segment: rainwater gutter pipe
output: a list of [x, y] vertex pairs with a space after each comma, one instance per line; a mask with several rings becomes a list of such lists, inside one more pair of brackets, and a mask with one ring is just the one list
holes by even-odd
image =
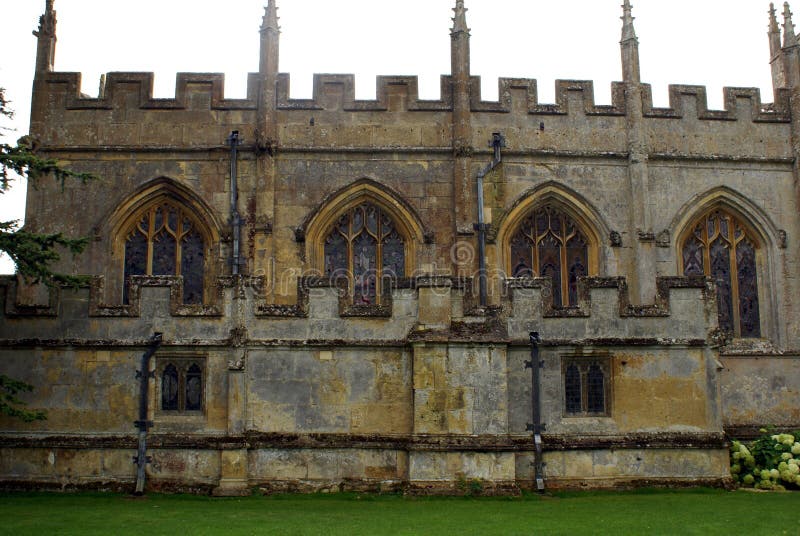
[[140, 368], [135, 374], [140, 383], [139, 410], [139, 419], [133, 423], [139, 429], [137, 455], [132, 458], [137, 467], [136, 485], [134, 495], [140, 495], [144, 494], [145, 480], [145, 468], [150, 459], [146, 454], [147, 449], [146, 442], [147, 431], [154, 423], [148, 420], [149, 406], [149, 380], [155, 376], [150, 370], [150, 360], [162, 343], [162, 333], [156, 331], [150, 339], [148, 348], [141, 357]]
[[478, 233], [479, 280], [479, 303], [481, 308], [487, 307], [487, 288], [486, 257], [485, 253], [486, 245], [486, 232], [489, 226], [485, 223], [484, 208], [484, 179], [486, 175], [494, 170], [502, 161], [501, 148], [505, 146], [505, 139], [501, 133], [497, 132], [492, 134], [492, 139], [489, 146], [494, 148], [493, 161], [487, 166], [478, 172], [477, 179], [477, 211], [478, 221], [473, 227]]
[[537, 491], [544, 492], [544, 473], [542, 434], [545, 428], [541, 416], [541, 384], [540, 371], [543, 366], [543, 362], [539, 357], [539, 346], [541, 342], [541, 338], [539, 332], [530, 332], [531, 360], [525, 362], [526, 368], [532, 368], [531, 383], [532, 423], [528, 424], [527, 430], [533, 433], [534, 445], [534, 478]]
[[230, 174], [231, 186], [230, 207], [232, 231], [232, 257], [231, 262], [232, 268], [232, 275], [238, 275], [241, 263], [240, 256], [241, 227], [242, 221], [238, 211], [238, 171], [237, 169], [238, 147], [241, 143], [238, 130], [233, 130], [230, 135], [226, 140], [230, 146]]

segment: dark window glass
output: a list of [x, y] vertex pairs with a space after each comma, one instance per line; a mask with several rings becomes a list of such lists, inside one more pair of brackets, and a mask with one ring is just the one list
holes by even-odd
[[[125, 251], [124, 277], [126, 282], [131, 275], [145, 275], [147, 272], [147, 264], [148, 244], [146, 235], [142, 233], [137, 226], [131, 233], [126, 242]], [[124, 288], [123, 303], [128, 303], [128, 285], [125, 283]]]
[[[194, 304], [203, 303], [206, 241], [196, 228], [188, 214], [179, 206], [167, 201], [150, 207], [144, 211], [138, 221], [128, 232], [125, 245], [124, 277], [126, 281], [130, 275], [182, 275], [184, 279], [184, 302]], [[126, 304], [128, 298], [126, 288], [124, 298]]]
[[581, 379], [579, 369], [576, 364], [571, 364], [566, 367], [564, 384], [565, 386], [565, 401], [567, 413], [580, 413], [582, 409]]
[[404, 246], [402, 238], [396, 231], [392, 231], [383, 238], [382, 255], [383, 277], [404, 277], [405, 270], [404, 261]]
[[737, 279], [739, 294], [739, 309], [742, 337], [760, 337], [759, 307], [757, 289], [757, 280], [755, 250], [754, 246], [747, 240], [743, 240], [737, 245], [736, 256], [738, 272]]
[[556, 307], [578, 305], [577, 282], [579, 278], [588, 275], [588, 241], [574, 220], [556, 207], [547, 205], [536, 209], [524, 220], [510, 242], [511, 268], [513, 277], [529, 277], [535, 274], [552, 279], [553, 303]]
[[204, 241], [199, 232], [193, 230], [183, 236], [181, 251], [181, 272], [184, 279], [184, 302], [192, 304], [201, 304], [203, 300]]
[[720, 237], [711, 244], [710, 249], [711, 271], [711, 276], [715, 283], [717, 292], [718, 311], [720, 328], [727, 331], [733, 331], [733, 326], [732, 295], [730, 265], [730, 253], [726, 243]]
[[605, 387], [604, 374], [602, 368], [596, 363], [589, 366], [587, 377], [587, 413], [605, 413]]
[[179, 410], [179, 381], [178, 370], [173, 364], [169, 364], [164, 370], [162, 374], [161, 391], [162, 404], [161, 405], [162, 410]]
[[692, 236], [684, 243], [683, 256], [684, 275], [688, 276], [704, 275], [703, 244], [696, 236]]
[[683, 275], [708, 275], [714, 281], [716, 288], [719, 322], [720, 328], [741, 337], [760, 337], [760, 318], [759, 313], [757, 263], [756, 259], [757, 249], [756, 243], [748, 234], [741, 222], [731, 214], [723, 210], [716, 210], [705, 215], [695, 226], [691, 234], [682, 245]]
[[165, 230], [163, 230], [155, 236], [153, 240], [153, 258], [152, 275], [176, 275], [176, 244], [174, 236]]
[[381, 295], [386, 285], [384, 279], [405, 276], [405, 243], [391, 218], [382, 209], [370, 203], [363, 203], [350, 209], [339, 218], [327, 236], [324, 243], [324, 273], [329, 278], [347, 278], [354, 304], [366, 304], [379, 303]]
[[202, 409], [202, 373], [200, 367], [193, 363], [186, 372], [185, 403], [185, 409], [188, 411], [197, 411]]

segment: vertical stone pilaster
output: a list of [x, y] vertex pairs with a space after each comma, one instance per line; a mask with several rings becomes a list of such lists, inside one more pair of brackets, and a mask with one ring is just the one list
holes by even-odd
[[279, 67], [279, 39], [280, 29], [278, 23], [276, 0], [270, 0], [265, 12], [260, 30], [261, 40], [259, 68], [259, 88], [257, 125], [255, 134], [256, 158], [255, 180], [252, 193], [255, 197], [255, 209], [251, 216], [255, 221], [248, 222], [252, 229], [252, 274], [267, 277], [267, 299], [274, 300], [275, 288], [274, 258], [276, 253], [272, 233], [276, 212], [275, 193], [276, 160], [278, 143], [277, 90]]
[[[235, 323], [231, 333], [231, 347], [227, 367], [227, 434], [234, 437], [240, 436], [245, 432], [247, 417], [247, 382], [245, 373], [247, 354], [245, 347], [247, 332], [245, 321], [245, 308], [253, 305], [245, 299], [243, 279], [240, 275], [234, 290], [234, 313]], [[247, 448], [225, 449], [220, 451], [220, 480], [218, 486], [214, 491], [215, 496], [241, 496], [249, 494], [248, 479], [249, 473]]]
[[248, 483], [248, 453], [247, 449], [237, 449], [233, 450], [222, 450], [220, 453], [220, 479], [218, 487], [213, 490], [214, 496], [245, 496], [250, 494]]
[[652, 220], [652, 202], [649, 182], [648, 147], [643, 122], [643, 113], [638, 46], [638, 41], [633, 24], [632, 9], [629, 0], [625, 0], [621, 45], [623, 76], [625, 88], [627, 122], [628, 174], [628, 203], [631, 208], [629, 215], [629, 258], [624, 264], [624, 273], [628, 277], [631, 299], [635, 304], [652, 303], [655, 297], [656, 288], [655, 238]]
[[[458, 0], [454, 9], [453, 27], [451, 31], [451, 79], [453, 100], [452, 125], [453, 169], [453, 212], [455, 241], [460, 236], [474, 236], [473, 225], [477, 220], [476, 211], [475, 179], [471, 176], [472, 146], [470, 87], [470, 36], [466, 21], [466, 10], [463, 0]], [[466, 276], [473, 275], [477, 270], [477, 255], [451, 255], [451, 263], [456, 274]], [[476, 250], [477, 242], [470, 241], [471, 246]]]
[[[413, 345], [414, 434], [437, 435], [453, 439], [508, 434], [507, 350], [505, 346], [488, 343], [456, 342], [422, 342]], [[478, 480], [490, 486], [507, 485], [515, 480], [514, 452], [482, 453], [466, 449], [450, 448], [445, 451], [413, 451], [409, 453], [409, 480], [412, 486], [451, 488], [466, 480]]]

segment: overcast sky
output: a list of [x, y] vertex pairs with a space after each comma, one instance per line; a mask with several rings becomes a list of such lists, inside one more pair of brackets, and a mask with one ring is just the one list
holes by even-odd
[[[225, 72], [227, 97], [245, 97], [246, 73], [258, 70], [258, 30], [266, 0], [232, 0], [226, 3], [194, 0], [55, 0], [59, 23], [55, 70], [82, 72], [83, 92], [96, 97], [100, 74], [111, 71], [155, 71], [155, 97], [174, 97], [175, 72]], [[421, 98], [439, 98], [439, 75], [450, 73], [449, 46], [453, 0], [278, 0], [281, 34], [280, 69], [291, 74], [291, 97], [310, 97], [312, 73], [355, 73], [357, 98], [375, 98], [375, 75], [419, 75]], [[538, 78], [540, 102], [553, 102], [555, 79], [594, 80], [597, 103], [610, 104], [610, 83], [621, 78], [619, 52], [621, 0], [466, 0], [468, 25], [471, 29], [472, 74], [482, 76], [483, 100], [496, 100], [498, 76]], [[722, 86], [761, 88], [762, 101], [772, 101], [767, 32], [769, 1], [755, 0], [633, 0], [643, 80], [652, 84], [656, 106], [667, 106], [667, 87], [670, 82], [707, 85], [710, 108], [722, 108]], [[36, 41], [32, 35], [46, 0], [0, 0], [3, 25], [0, 34], [0, 82], [17, 113], [8, 141], [27, 133]], [[0, 197], [0, 220], [24, 217], [24, 185]], [[11, 263], [0, 261], [0, 273], [12, 271]]]

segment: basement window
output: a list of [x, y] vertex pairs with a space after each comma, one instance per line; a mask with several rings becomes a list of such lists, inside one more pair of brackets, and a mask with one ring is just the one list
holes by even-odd
[[564, 415], [568, 417], [601, 416], [610, 416], [610, 410], [610, 357], [562, 356], [562, 385], [564, 397]]

